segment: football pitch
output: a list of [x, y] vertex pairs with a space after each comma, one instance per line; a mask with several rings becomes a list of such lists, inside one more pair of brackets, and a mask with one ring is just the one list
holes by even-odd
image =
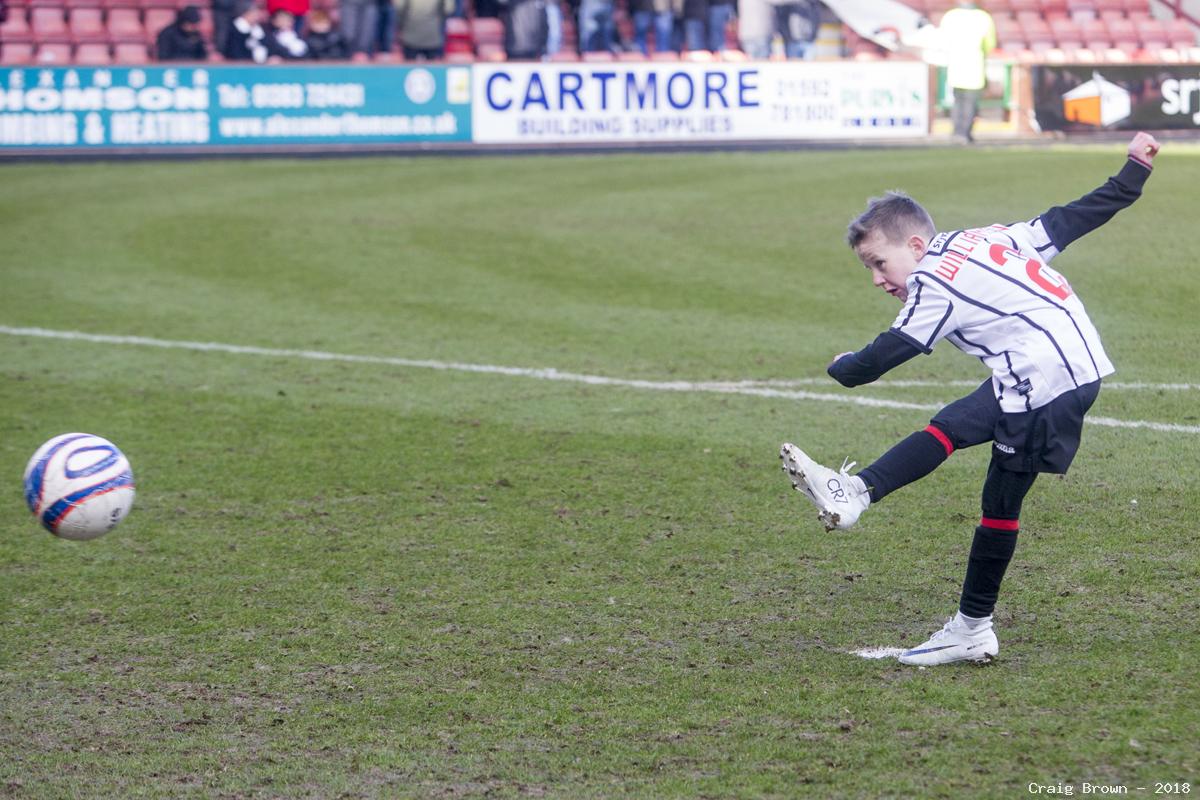
[[[986, 377], [980, 364], [945, 344], [872, 385], [845, 391], [823, 375], [831, 355], [861, 347], [892, 323], [898, 304], [875, 288], [843, 242], [845, 225], [871, 195], [901, 187], [926, 203], [940, 230], [1025, 219], [1095, 188], [1123, 164], [1124, 147], [13, 165], [0, 172], [0, 795], [11, 797], [422, 797], [1014, 797], [1124, 789], [1132, 797], [1200, 792], [1200, 473], [1200, 385], [1195, 248], [1200, 150], [1166, 143], [1143, 199], [1054, 261], [1086, 304], [1118, 369], [1100, 396], [1069, 475], [1040, 477], [1025, 503], [1019, 544], [995, 613], [1000, 655], [991, 665], [915, 669], [855, 652], [919, 644], [954, 612], [979, 507], [987, 448], [958, 452], [934, 474], [871, 507], [854, 530], [827, 534], [778, 469], [779, 443], [793, 440], [825, 464], [867, 463]], [[22, 501], [20, 473], [42, 441], [71, 430], [109, 437], [130, 457], [138, 485], [134, 513], [113, 532], [93, 542], [60, 541], [39, 528]]]

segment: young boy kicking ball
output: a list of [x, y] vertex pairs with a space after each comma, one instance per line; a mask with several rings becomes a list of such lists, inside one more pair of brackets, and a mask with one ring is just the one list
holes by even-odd
[[1022, 502], [1039, 472], [1065, 473], [1079, 446], [1084, 416], [1098, 395], [1102, 378], [1115, 371], [1086, 312], [1066, 279], [1047, 265], [1072, 242], [1100, 226], [1139, 197], [1160, 145], [1151, 135], [1139, 132], [1129, 144], [1127, 164], [1101, 187], [1065, 206], [1054, 207], [1028, 222], [938, 233], [926, 209], [904, 194], [892, 193], [869, 200], [867, 209], [848, 226], [848, 241], [879, 287], [905, 304], [891, 327], [860, 351], [836, 356], [827, 372], [847, 388], [867, 384], [945, 339], [966, 354], [979, 358], [993, 373], [977, 390], [939, 411], [924, 430], [911, 434], [857, 475], [819, 465], [793, 444], [783, 444], [780, 456], [793, 484], [816, 505], [827, 530], [850, 528], [871, 504], [932, 472], [956, 450], [991, 441], [991, 458], [982, 492], [982, 516], [974, 535], [957, 615], [926, 642], [902, 654], [898, 660], [912, 666], [990, 660], [1000, 650], [991, 619], [1002, 579], [1015, 548]]

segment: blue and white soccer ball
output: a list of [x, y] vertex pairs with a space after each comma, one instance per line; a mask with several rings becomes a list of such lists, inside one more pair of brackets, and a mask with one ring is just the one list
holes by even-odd
[[135, 498], [134, 479], [129, 461], [115, 445], [104, 438], [84, 433], [67, 433], [49, 440], [38, 449], [28, 463], [24, 475], [24, 491], [27, 505], [45, 528], [58, 537], [74, 540], [90, 540], [111, 531], [129, 512]]

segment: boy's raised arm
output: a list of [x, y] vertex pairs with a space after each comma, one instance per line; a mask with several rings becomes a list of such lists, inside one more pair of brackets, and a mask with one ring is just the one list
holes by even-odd
[[1143, 186], [1150, 173], [1160, 145], [1149, 133], [1138, 132], [1127, 148], [1128, 160], [1118, 174], [1110, 178], [1103, 186], [1064, 206], [1053, 207], [1040, 216], [1040, 220], [1056, 251], [1063, 251], [1069, 244], [1106, 223], [1120, 210], [1129, 206], [1141, 195]]

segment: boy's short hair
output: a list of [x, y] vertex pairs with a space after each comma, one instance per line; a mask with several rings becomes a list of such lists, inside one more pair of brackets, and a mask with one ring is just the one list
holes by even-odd
[[881, 197], [869, 198], [866, 210], [848, 225], [847, 242], [853, 250], [875, 230], [882, 231], [889, 242], [897, 242], [914, 233], [920, 233], [930, 238], [935, 235], [936, 230], [930, 214], [916, 201], [901, 191], [888, 191]]

